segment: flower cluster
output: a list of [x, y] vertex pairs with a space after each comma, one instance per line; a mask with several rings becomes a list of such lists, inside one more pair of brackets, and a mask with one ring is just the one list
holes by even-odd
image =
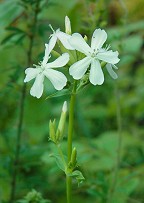
[[[57, 68], [64, 67], [70, 61], [72, 65], [69, 68], [69, 74], [76, 80], [81, 80], [87, 72], [89, 76], [89, 81], [94, 85], [102, 85], [104, 81], [104, 76], [101, 65], [101, 62], [105, 62], [107, 71], [108, 71], [112, 78], [116, 79], [117, 75], [112, 68], [117, 69], [115, 65], [119, 62], [118, 51], [114, 51], [110, 50], [110, 46], [103, 48], [103, 46], [107, 39], [107, 34], [104, 30], [100, 29], [95, 30], [92, 36], [91, 42], [91, 46], [88, 45], [83, 37], [79, 33], [75, 33], [71, 35], [71, 26], [69, 18], [66, 15], [65, 22], [66, 32], [62, 32], [59, 28], [55, 32], [50, 24], [50, 26], [53, 32], [54, 33], [50, 36], [49, 43], [45, 45], [45, 54], [43, 60], [38, 65], [34, 65], [36, 68], [28, 68], [25, 70], [26, 76], [23, 82], [28, 82], [33, 79], [35, 79], [34, 83], [30, 91], [30, 94], [35, 97], [40, 98], [42, 95], [44, 87], [44, 77], [48, 78], [56, 90], [61, 90], [66, 86], [67, 82], [67, 77], [61, 72], [56, 70]], [[64, 53], [60, 56], [53, 62], [48, 62], [51, 57], [51, 53], [55, 46], [57, 42], [61, 44], [65, 49], [69, 53]], [[72, 61], [70, 55], [71, 51], [72, 52], [82, 53], [80, 59], [77, 58], [75, 61]]]

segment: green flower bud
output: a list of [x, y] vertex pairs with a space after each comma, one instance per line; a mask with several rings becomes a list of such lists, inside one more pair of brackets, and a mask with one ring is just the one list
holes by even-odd
[[56, 144], [60, 144], [59, 143], [63, 138], [64, 129], [65, 125], [66, 118], [67, 108], [67, 102], [65, 101], [63, 105], [61, 115], [58, 126], [57, 131], [56, 128], [56, 123], [54, 119], [53, 123], [50, 119], [49, 126], [49, 131], [50, 137], [48, 138]]
[[68, 164], [67, 173], [72, 173], [75, 169], [77, 165], [77, 152], [75, 147], [74, 147], [71, 154], [71, 159], [69, 163]]
[[104, 68], [104, 67], [107, 63], [103, 61], [101, 63], [101, 67]]
[[71, 163], [73, 167], [75, 167], [77, 162], [77, 152], [75, 146], [72, 151], [71, 158]]
[[53, 123], [50, 119], [49, 126], [49, 133], [50, 137], [49, 137], [51, 141], [54, 141], [52, 142], [56, 143], [56, 133], [55, 128], [56, 130], [55, 121], [54, 119]]
[[71, 35], [71, 23], [69, 18], [68, 17], [67, 15], [65, 18], [65, 32], [70, 35]]
[[62, 140], [64, 131], [65, 124], [66, 120], [67, 108], [67, 102], [65, 101], [63, 105], [61, 115], [58, 126], [56, 134], [56, 138], [58, 141]]
[[88, 39], [86, 35], [85, 34], [84, 39], [87, 43]]
[[57, 51], [53, 50], [52, 49], [51, 53], [54, 57], [58, 58], [60, 55]]

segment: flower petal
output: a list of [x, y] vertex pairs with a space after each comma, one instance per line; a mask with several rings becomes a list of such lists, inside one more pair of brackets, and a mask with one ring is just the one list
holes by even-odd
[[91, 65], [89, 78], [91, 83], [94, 85], [99, 85], [103, 84], [104, 80], [104, 75], [99, 61], [94, 59], [93, 58]]
[[57, 38], [56, 33], [53, 33], [51, 36], [51, 37], [49, 41], [49, 55], [50, 53], [55, 46], [57, 41]]
[[115, 64], [117, 64], [120, 60], [118, 57], [118, 51], [112, 52], [114, 51], [110, 50], [108, 51], [100, 52], [97, 54], [97, 58], [100, 60], [104, 61], [108, 63]]
[[69, 35], [63, 32], [59, 31], [58, 33], [57, 31], [57, 36], [58, 38], [66, 49], [72, 50], [76, 49], [72, 47], [68, 40], [70, 39], [71, 35]]
[[96, 49], [96, 50], [101, 48], [105, 42], [107, 38], [107, 34], [104, 30], [98, 29], [96, 29], [93, 34], [91, 42], [91, 47], [92, 49]]
[[77, 80], [82, 78], [85, 73], [87, 70], [91, 62], [91, 58], [89, 57], [85, 57], [85, 58], [75, 63], [70, 67], [69, 71], [70, 75], [72, 75], [74, 79], [78, 79]]
[[62, 67], [66, 65], [68, 63], [69, 59], [69, 54], [67, 53], [63, 53], [65, 54], [61, 54], [63, 55], [59, 57], [54, 61], [50, 63], [48, 63], [46, 64], [46, 68], [53, 68]]
[[35, 97], [40, 98], [42, 96], [44, 84], [43, 86], [44, 76], [43, 74], [38, 74], [32, 87], [30, 91], [30, 94]]
[[91, 53], [91, 49], [88, 44], [87, 44], [82, 36], [78, 33], [75, 33], [70, 37], [69, 42], [71, 45], [73, 47], [77, 50], [85, 54], [85, 55], [89, 55]]
[[35, 68], [28, 68], [25, 70], [26, 76], [24, 80], [24, 82], [28, 82], [33, 79], [39, 74], [40, 70], [41, 69]]
[[50, 80], [56, 90], [60, 90], [63, 89], [67, 82], [67, 79], [64, 74], [60, 72], [49, 68], [50, 69], [46, 69], [44, 72], [44, 75]]
[[117, 79], [118, 77], [116, 73], [114, 71], [112, 67], [114, 67], [112, 65], [108, 63], [107, 65], [106, 63], [106, 68], [110, 75], [113, 79]]
[[46, 64], [48, 61], [50, 52], [51, 52], [49, 48], [49, 44], [45, 44], [45, 54], [43, 58], [42, 64], [45, 65], [46, 65]]
[[113, 64], [112, 66], [114, 69], [118, 69], [118, 67], [117, 66]]

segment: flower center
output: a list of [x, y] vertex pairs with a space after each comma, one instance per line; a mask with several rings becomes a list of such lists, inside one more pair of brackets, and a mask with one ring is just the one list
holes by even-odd
[[45, 66], [41, 64], [41, 73], [45, 70]]
[[99, 51], [99, 50], [94, 49], [92, 53], [91, 52], [91, 57], [94, 58], [95, 58], [97, 54]]
[[40, 73], [42, 73], [45, 69], [45, 67], [42, 63], [42, 62], [37, 63], [40, 65], [35, 65], [34, 63], [34, 66], [39, 69], [40, 69]]
[[91, 56], [93, 59], [96, 55], [96, 53], [92, 53]]

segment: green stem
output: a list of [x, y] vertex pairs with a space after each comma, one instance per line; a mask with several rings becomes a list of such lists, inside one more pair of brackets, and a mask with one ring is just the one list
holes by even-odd
[[[68, 152], [67, 150], [68, 156], [68, 163], [69, 163], [71, 159], [72, 147], [72, 138], [73, 132], [74, 116], [74, 110], [76, 95], [77, 82], [75, 80], [74, 83], [73, 89], [71, 95], [70, 103], [69, 112], [69, 119], [68, 134], [68, 150], [67, 148]], [[71, 196], [72, 190], [72, 179], [71, 177], [67, 175], [66, 178], [66, 187], [67, 199], [67, 203], [71, 203], [71, 198], [72, 194]]]
[[[14, 162], [13, 164], [14, 166], [12, 174], [11, 189], [10, 194], [10, 198], [9, 202], [12, 203], [14, 202], [16, 193], [17, 181], [17, 177], [19, 173], [19, 166], [20, 152], [21, 148], [22, 130], [23, 124], [24, 106], [26, 94], [26, 83], [23, 83], [21, 99], [20, 100], [20, 107], [19, 118], [17, 132], [16, 148], [14, 158]], [[38, 19], [39, 9], [39, 0], [37, 0], [36, 6], [34, 12], [34, 19], [32, 24], [33, 28], [33, 34], [29, 36], [29, 47], [27, 53], [27, 67], [29, 67], [32, 62], [32, 50], [34, 43], [34, 39], [35, 39], [37, 23]]]
[[116, 105], [116, 114], [117, 120], [118, 136], [118, 144], [116, 154], [115, 166], [112, 172], [113, 174], [113, 179], [109, 192], [108, 196], [108, 200], [107, 203], [111, 203], [112, 202], [114, 198], [115, 192], [117, 189], [119, 177], [119, 173], [121, 158], [122, 141], [122, 119], [121, 112], [120, 101], [118, 87], [116, 82], [115, 84], [115, 89]]

